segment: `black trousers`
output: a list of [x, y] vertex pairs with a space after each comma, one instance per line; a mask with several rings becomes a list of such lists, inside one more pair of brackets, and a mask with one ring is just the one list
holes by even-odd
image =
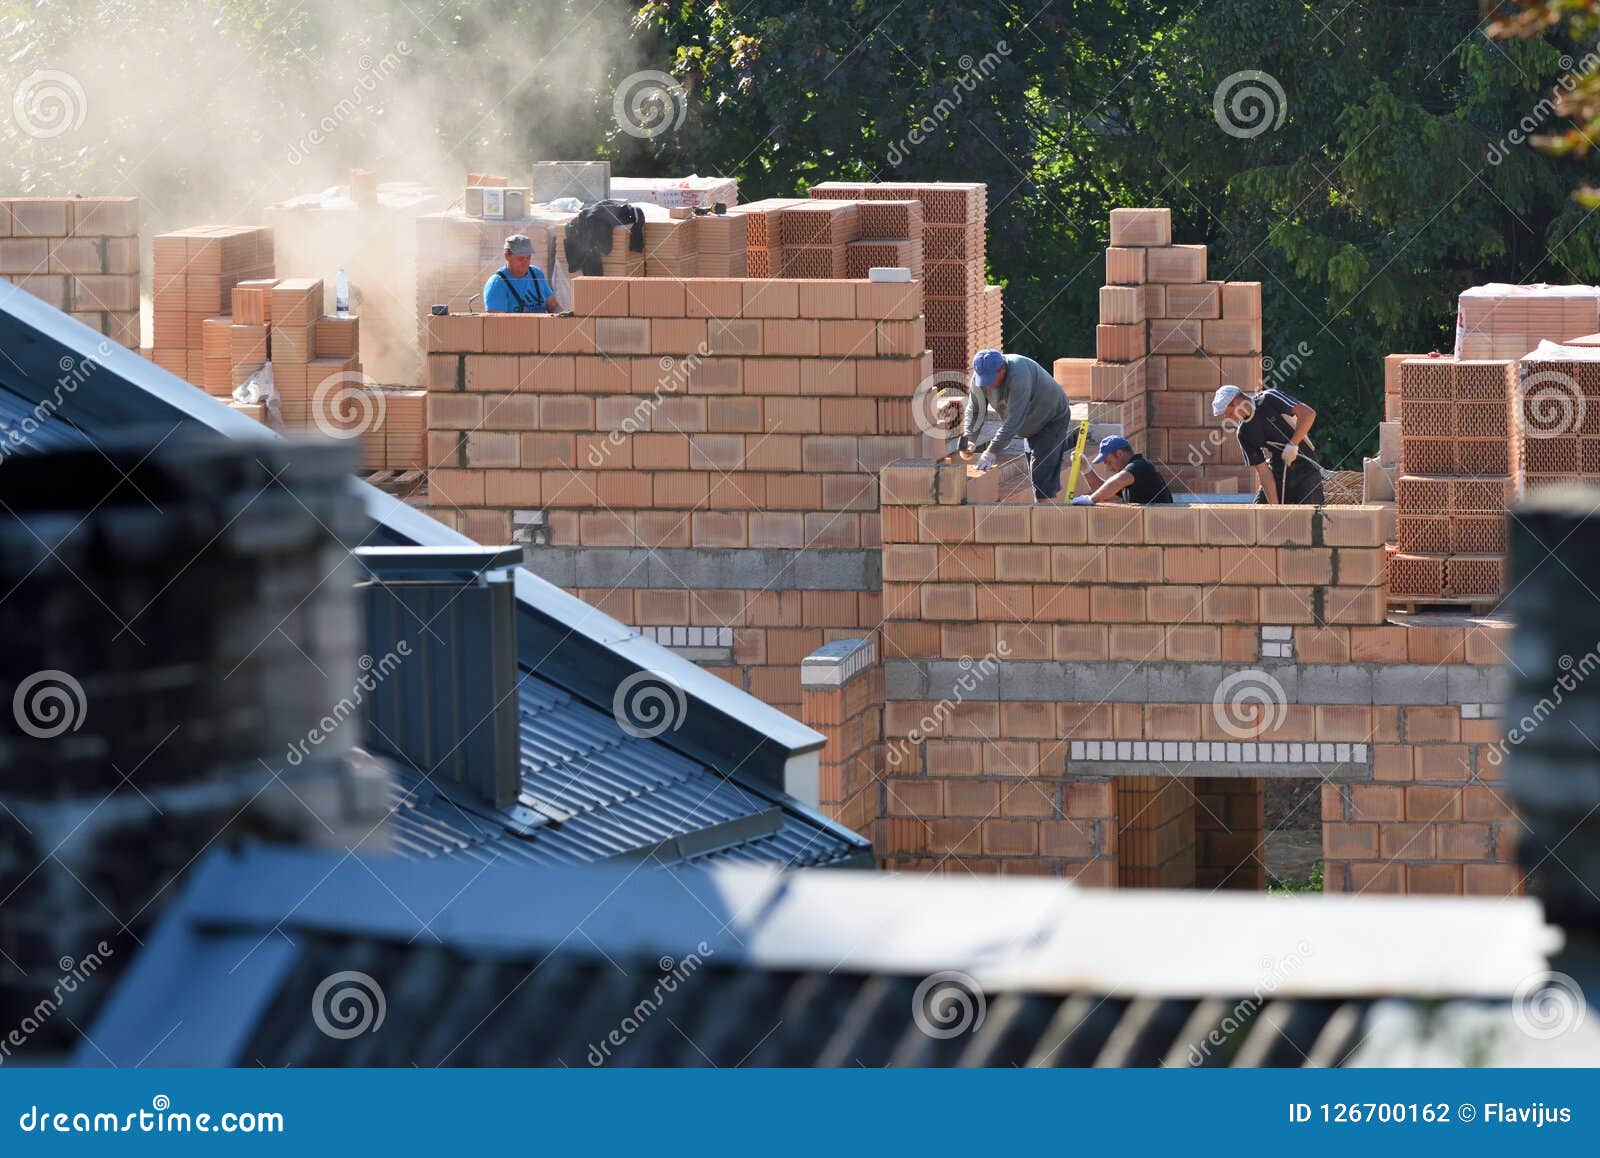
[[[1281, 504], [1290, 505], [1322, 505], [1325, 501], [1322, 471], [1304, 459], [1298, 459], [1285, 471], [1281, 458], [1273, 454], [1269, 459], [1274, 478], [1278, 480]], [[1266, 503], [1265, 490], [1258, 490], [1256, 502]]]
[[1062, 491], [1062, 461], [1066, 450], [1077, 429], [1069, 418], [1064, 417], [1047, 424], [1026, 440], [1031, 460], [1031, 476], [1036, 500], [1045, 501], [1058, 497]]

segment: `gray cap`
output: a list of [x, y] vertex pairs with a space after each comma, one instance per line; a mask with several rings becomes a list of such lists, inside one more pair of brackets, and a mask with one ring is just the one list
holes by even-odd
[[1220, 417], [1231, 403], [1243, 394], [1239, 387], [1230, 384], [1221, 386], [1214, 394], [1211, 408], [1214, 417]]
[[529, 236], [521, 234], [512, 234], [505, 239], [504, 248], [506, 252], [516, 255], [532, 255], [534, 251], [533, 242]]

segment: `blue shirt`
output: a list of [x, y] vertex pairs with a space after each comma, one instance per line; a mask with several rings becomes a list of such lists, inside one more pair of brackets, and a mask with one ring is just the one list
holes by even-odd
[[[530, 264], [527, 274], [520, 278], [512, 278], [506, 266], [486, 280], [483, 293], [485, 311], [514, 313], [529, 312], [548, 312], [546, 304], [552, 290], [542, 271], [536, 265]], [[517, 292], [514, 296], [507, 284], [508, 279]], [[522, 302], [517, 301], [517, 294], [521, 296]]]

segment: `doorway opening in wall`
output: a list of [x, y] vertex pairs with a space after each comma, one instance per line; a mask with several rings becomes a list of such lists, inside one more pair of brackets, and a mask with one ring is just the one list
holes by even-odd
[[1264, 783], [1264, 853], [1267, 891], [1274, 893], [1321, 893], [1323, 889], [1323, 841], [1321, 811], [1321, 780], [1313, 778], [1269, 778]]
[[[1268, 882], [1263, 851], [1266, 826], [1263, 785], [1261, 778], [1219, 777], [1124, 776], [1116, 780], [1118, 886], [1124, 888], [1171, 888], [1262, 892]], [[1311, 814], [1320, 826], [1320, 809]]]

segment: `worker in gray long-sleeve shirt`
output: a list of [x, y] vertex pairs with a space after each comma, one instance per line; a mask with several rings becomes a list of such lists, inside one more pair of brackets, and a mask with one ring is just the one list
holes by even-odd
[[1061, 466], [1071, 427], [1070, 403], [1060, 384], [1038, 363], [1022, 355], [1006, 355], [989, 348], [974, 356], [961, 447], [971, 450], [992, 405], [1002, 424], [977, 463], [981, 471], [992, 469], [997, 454], [1004, 451], [1016, 436], [1025, 439], [1032, 460], [1031, 473], [1036, 500], [1047, 501], [1061, 494]]

